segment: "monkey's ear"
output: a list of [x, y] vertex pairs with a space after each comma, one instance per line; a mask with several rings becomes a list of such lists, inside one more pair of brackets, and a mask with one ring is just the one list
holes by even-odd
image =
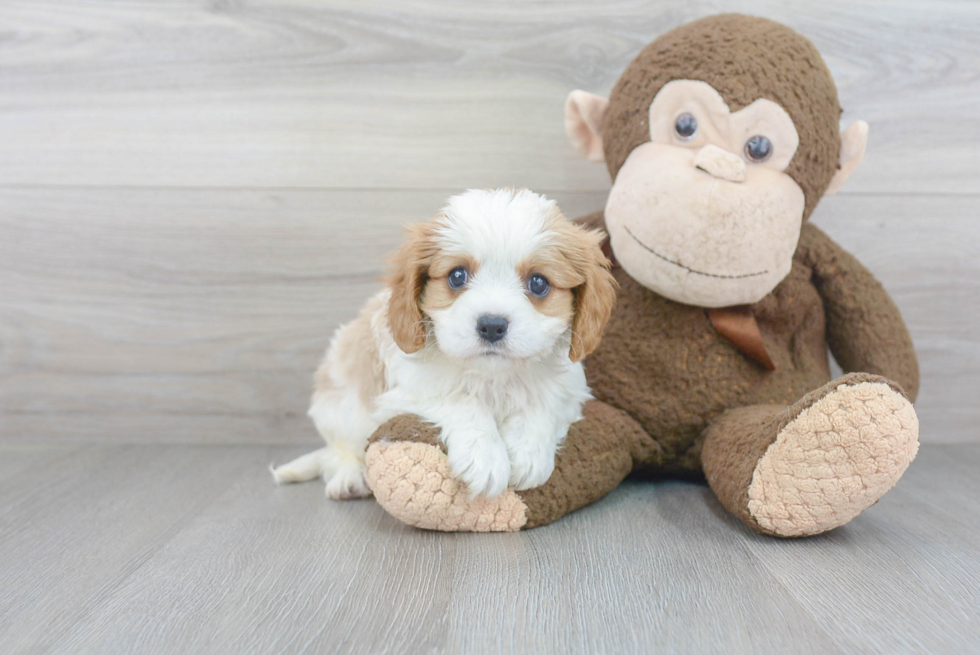
[[834, 195], [856, 169], [863, 158], [866, 149], [869, 127], [865, 121], [858, 120], [853, 123], [841, 134], [840, 167], [831, 180], [824, 195]]
[[565, 126], [567, 135], [572, 145], [590, 161], [595, 162], [604, 162], [602, 131], [604, 118], [609, 104], [609, 99], [580, 90], [570, 92], [565, 105]]

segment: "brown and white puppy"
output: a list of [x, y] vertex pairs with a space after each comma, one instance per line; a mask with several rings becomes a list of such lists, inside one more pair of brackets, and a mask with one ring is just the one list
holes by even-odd
[[591, 396], [580, 361], [596, 347], [615, 300], [615, 285], [600, 247], [604, 234], [583, 229], [567, 220], [554, 202], [528, 190], [471, 190], [450, 199], [441, 213], [429, 223], [408, 226], [409, 239], [395, 257], [396, 270], [385, 289], [372, 298], [357, 319], [338, 330], [317, 375], [310, 415], [328, 446], [273, 470], [277, 483], [324, 478], [330, 498], [341, 499], [370, 495], [364, 476], [364, 455], [369, 437], [382, 423], [399, 414], [416, 414], [440, 428], [453, 474], [468, 486], [471, 496], [495, 497], [507, 488], [526, 489], [542, 485], [553, 472], [555, 457], [570, 424], [582, 418], [581, 407]]

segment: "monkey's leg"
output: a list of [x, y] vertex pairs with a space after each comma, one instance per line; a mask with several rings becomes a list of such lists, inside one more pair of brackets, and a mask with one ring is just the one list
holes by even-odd
[[519, 492], [509, 488], [502, 495], [490, 500], [481, 497], [470, 502], [465, 486], [452, 479], [445, 450], [438, 437], [438, 431], [414, 416], [399, 416], [380, 427], [370, 441], [366, 456], [367, 480], [377, 500], [388, 513], [403, 522], [420, 528], [447, 531], [514, 531], [544, 525], [597, 500], [616, 487], [631, 472], [634, 454], [656, 447], [638, 424], [621, 411], [598, 401], [591, 401], [584, 408], [585, 418], [572, 426], [556, 460], [555, 471], [543, 486]]
[[911, 404], [896, 383], [868, 374], [848, 374], [810, 393], [792, 406], [761, 405], [728, 410], [707, 427], [701, 458], [707, 480], [723, 506], [756, 531], [780, 537], [798, 537], [822, 533], [845, 524], [875, 502], [897, 482], [917, 453], [918, 422]]

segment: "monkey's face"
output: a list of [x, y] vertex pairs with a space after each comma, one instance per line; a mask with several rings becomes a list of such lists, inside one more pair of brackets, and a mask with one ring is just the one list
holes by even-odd
[[733, 113], [714, 87], [702, 81], [676, 80], [662, 86], [648, 109], [650, 140], [633, 149], [617, 174], [605, 210], [606, 226], [616, 258], [628, 274], [650, 289], [677, 302], [704, 307], [717, 307], [754, 303], [766, 296], [790, 271], [803, 220], [805, 198], [802, 188], [785, 172], [797, 149], [799, 138], [792, 119], [777, 103], [761, 98]]
[[766, 19], [725, 13], [700, 19], [669, 31], [642, 49], [617, 82], [609, 99], [580, 90], [572, 91], [565, 105], [565, 129], [573, 145], [591, 161], [605, 161], [614, 183], [605, 209], [605, 223], [617, 261], [633, 278], [657, 293], [682, 303], [708, 308], [756, 303], [773, 290], [790, 272], [802, 225], [822, 196], [836, 192], [862, 161], [869, 126], [861, 120], [840, 132], [841, 111], [832, 77], [813, 43], [789, 28]]

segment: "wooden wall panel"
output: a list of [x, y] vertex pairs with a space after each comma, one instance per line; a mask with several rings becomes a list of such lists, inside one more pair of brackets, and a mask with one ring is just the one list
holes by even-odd
[[[429, 218], [452, 191], [79, 189], [0, 189], [0, 341], [0, 435], [10, 438], [251, 442], [311, 440], [313, 434], [304, 417], [311, 373], [337, 324], [350, 319], [380, 283], [386, 253], [400, 243], [401, 223]], [[980, 381], [980, 346], [976, 334], [980, 311], [974, 300], [980, 291], [980, 225], [975, 217], [977, 198], [970, 196], [881, 196], [828, 197], [813, 219], [881, 278], [904, 312], [922, 359], [923, 381], [920, 403], [924, 441], [974, 441], [980, 412], [974, 401]], [[567, 194], [554, 194], [571, 217], [603, 206], [602, 193]]]
[[575, 87], [606, 94], [627, 63], [654, 36], [694, 18], [726, 10], [768, 16], [802, 31], [821, 49], [839, 84], [845, 122], [861, 117], [872, 124], [868, 161], [845, 191], [961, 193], [976, 187], [980, 156], [980, 5], [971, 2], [735, 1], [663, 2], [539, 2], [449, 3], [431, 1], [313, 2], [308, 1], [210, 2], [135, 0], [125, 3], [77, 3], [66, 0], [23, 0], [0, 5], [3, 34], [0, 64], [0, 184], [51, 185], [385, 188], [456, 188], [511, 185], [577, 191], [606, 189], [605, 168], [584, 162], [564, 140], [562, 115], [564, 97]]

